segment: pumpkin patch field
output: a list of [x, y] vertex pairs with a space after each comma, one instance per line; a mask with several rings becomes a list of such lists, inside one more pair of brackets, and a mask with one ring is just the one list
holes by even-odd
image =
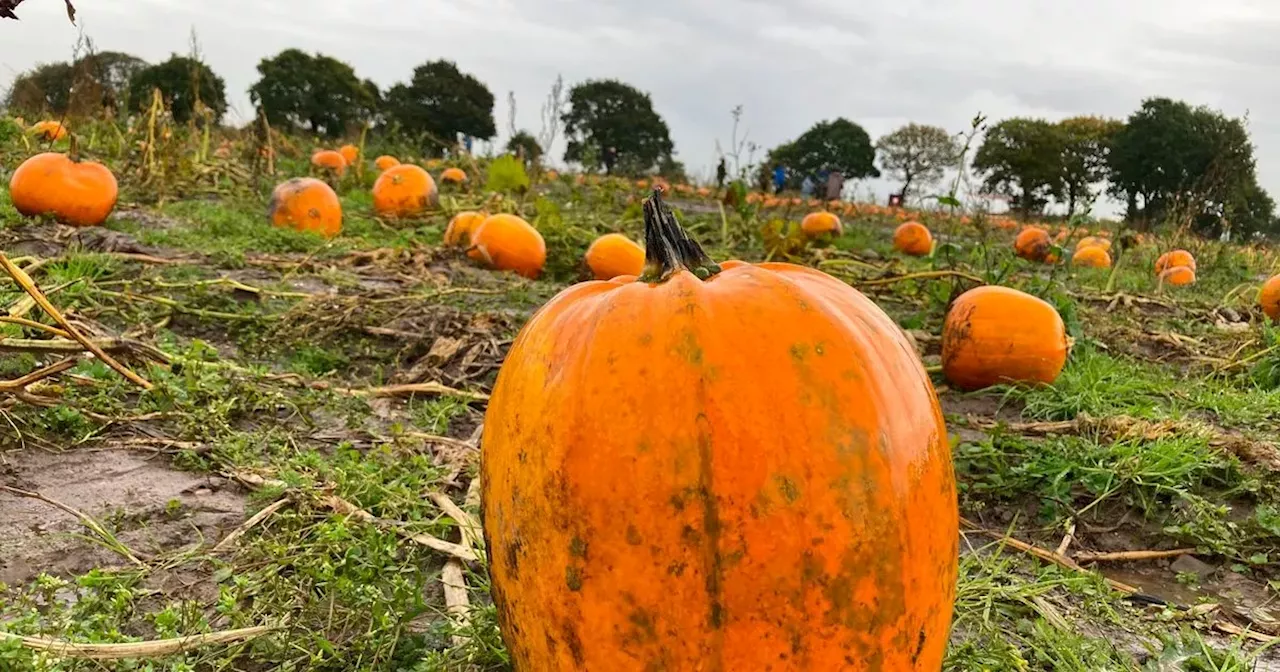
[[1166, 225], [1139, 232], [1113, 220], [1013, 221], [964, 204], [906, 209], [668, 182], [450, 151], [443, 158], [374, 134], [325, 143], [262, 129], [206, 133], [161, 119], [150, 129], [108, 132], [99, 121], [68, 125], [69, 140], [0, 133], [0, 480], [0, 670], [788, 671], [1280, 670], [1280, 332], [1280, 256], [1267, 244], [1218, 243]]

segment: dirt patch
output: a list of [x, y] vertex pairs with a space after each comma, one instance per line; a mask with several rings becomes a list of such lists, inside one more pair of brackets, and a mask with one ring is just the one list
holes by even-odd
[[[0, 482], [15, 488], [38, 492], [97, 519], [134, 553], [144, 559], [199, 542], [198, 530], [206, 543], [213, 543], [244, 521], [246, 493], [233, 482], [174, 469], [166, 457], [140, 451], [79, 449], [56, 453], [27, 449], [0, 454]], [[124, 558], [96, 544], [69, 535], [88, 533], [82, 524], [71, 515], [40, 500], [0, 491], [0, 582], [18, 586], [42, 572], [68, 577], [81, 574], [95, 567], [123, 565]]]

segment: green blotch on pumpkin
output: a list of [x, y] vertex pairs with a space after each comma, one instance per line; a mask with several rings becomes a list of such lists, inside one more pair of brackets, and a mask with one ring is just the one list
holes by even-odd
[[577, 592], [581, 590], [583, 583], [580, 569], [571, 565], [566, 567], [565, 574], [566, 585], [570, 591]]

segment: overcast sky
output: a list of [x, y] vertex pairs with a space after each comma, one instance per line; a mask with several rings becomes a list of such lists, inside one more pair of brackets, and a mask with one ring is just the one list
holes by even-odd
[[[518, 127], [539, 133], [541, 104], [558, 73], [570, 84], [589, 78], [618, 78], [648, 92], [670, 127], [678, 155], [693, 175], [710, 175], [718, 138], [727, 146], [733, 106], [745, 106], [744, 126], [752, 140], [766, 148], [795, 137], [816, 121], [842, 116], [860, 123], [875, 138], [910, 120], [961, 131], [979, 110], [994, 120], [1021, 114], [1055, 119], [1081, 114], [1126, 117], [1147, 96], [1162, 95], [1213, 106], [1232, 116], [1249, 115], [1263, 185], [1280, 198], [1280, 42], [1280, 0], [1074, 0], [1070, 2], [1026, 0], [656, 0], [642, 3], [611, 0], [76, 0], [80, 24], [100, 50], [128, 51], [153, 62], [188, 50], [190, 28], [195, 27], [206, 60], [226, 80], [232, 108], [241, 116], [252, 116], [245, 90], [257, 79], [256, 62], [289, 46], [326, 53], [352, 64], [359, 75], [386, 87], [409, 77], [414, 66], [430, 59], [449, 58], [487, 84], [497, 99], [495, 117], [501, 137], [507, 136], [507, 91], [515, 91]], [[0, 21], [0, 86], [36, 63], [68, 59], [77, 35], [60, 0], [26, 0], [18, 10], [22, 22]]]

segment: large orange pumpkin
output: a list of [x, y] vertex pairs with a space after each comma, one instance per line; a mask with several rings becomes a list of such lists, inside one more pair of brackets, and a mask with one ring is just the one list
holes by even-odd
[[443, 183], [461, 184], [468, 181], [468, 176], [464, 171], [456, 167], [451, 167], [444, 170], [440, 176]]
[[475, 229], [489, 216], [485, 212], [463, 211], [457, 214], [451, 219], [444, 234], [443, 241], [444, 245], [467, 247], [471, 246], [471, 236]]
[[1185, 266], [1170, 266], [1163, 271], [1159, 276], [1159, 284], [1163, 285], [1180, 286], [1190, 285], [1196, 283], [1196, 273], [1191, 267]]
[[942, 363], [944, 375], [953, 386], [965, 390], [979, 389], [1002, 383], [1051, 383], [1057, 378], [1065, 364], [1069, 349], [1069, 343], [1063, 321], [1054, 307], [1041, 299], [1011, 288], [991, 285], [969, 290], [956, 299], [946, 315], [942, 338]]
[[382, 172], [376, 180], [372, 189], [374, 210], [379, 216], [395, 218], [419, 216], [438, 204], [438, 193], [434, 180], [426, 170], [413, 164], [401, 164]]
[[540, 309], [519, 333], [499, 373], [486, 416], [482, 444], [483, 525], [498, 619], [516, 670], [677, 671], [940, 670], [947, 642], [957, 575], [958, 520], [953, 468], [940, 405], [922, 364], [896, 323], [856, 289], [815, 269], [781, 263], [712, 262], [685, 234], [657, 194], [645, 202], [647, 263], [643, 276], [581, 283], [567, 288]]
[[55, 141], [60, 140], [66, 137], [68, 132], [63, 124], [57, 121], [47, 120], [38, 122], [31, 127], [28, 132], [43, 141]]
[[339, 152], [332, 150], [320, 150], [313, 154], [311, 160], [312, 165], [323, 170], [332, 171], [336, 176], [340, 177], [344, 175], [346, 171], [348, 163], [344, 157]]
[[588, 248], [585, 255], [585, 262], [597, 280], [606, 280], [625, 275], [638, 275], [642, 272], [645, 260], [645, 254], [642, 247], [622, 234], [610, 233], [597, 238]]
[[15, 170], [9, 182], [10, 198], [15, 208], [25, 216], [49, 215], [66, 224], [84, 227], [102, 224], [114, 208], [118, 197], [118, 184], [112, 172], [103, 164], [92, 161], [79, 161], [63, 153], [49, 152], [29, 157]]
[[546, 249], [544, 240], [540, 233], [521, 217], [508, 214], [497, 214], [488, 217], [472, 231], [469, 257], [497, 270], [510, 270], [529, 278], [538, 278], [545, 263]]
[[339, 198], [330, 186], [321, 180], [310, 178], [294, 178], [280, 184], [273, 190], [268, 211], [269, 218], [274, 226], [291, 228], [302, 231], [314, 232], [326, 237], [336, 236], [342, 229], [342, 210]]
[[915, 256], [926, 256], [932, 252], [933, 246], [933, 240], [930, 231], [921, 223], [913, 221], [902, 223], [895, 231], [893, 241], [894, 248], [902, 253]]
[[359, 156], [359, 148], [351, 144], [346, 144], [339, 148], [338, 152], [344, 159], [348, 165], [354, 165]]
[[1086, 236], [1079, 241], [1076, 245], [1077, 250], [1080, 249], [1091, 246], [1098, 246], [1109, 253], [1112, 243], [1109, 239], [1102, 237], [1090, 236]]
[[1043, 262], [1050, 259], [1053, 242], [1046, 230], [1036, 226], [1027, 226], [1020, 231], [1015, 240], [1015, 251], [1018, 256], [1032, 261]]
[[1179, 267], [1186, 267], [1193, 271], [1196, 271], [1196, 262], [1193, 255], [1185, 250], [1179, 249], [1164, 253], [1157, 259], [1155, 270], [1157, 275], [1161, 274], [1168, 269]]
[[1280, 274], [1273, 276], [1266, 281], [1259, 292], [1259, 303], [1264, 313], [1273, 321], [1280, 321]]
[[380, 171], [384, 171], [398, 165], [401, 163], [397, 158], [387, 155], [383, 155], [375, 158], [375, 167]]
[[828, 234], [840, 235], [842, 231], [842, 225], [839, 217], [832, 213], [824, 211], [809, 213], [802, 219], [801, 228], [806, 235], [813, 236]]
[[1112, 261], [1108, 252], [1102, 245], [1090, 245], [1086, 246], [1078, 246], [1072, 257], [1072, 263], [1074, 266], [1098, 268], [1110, 268]]

